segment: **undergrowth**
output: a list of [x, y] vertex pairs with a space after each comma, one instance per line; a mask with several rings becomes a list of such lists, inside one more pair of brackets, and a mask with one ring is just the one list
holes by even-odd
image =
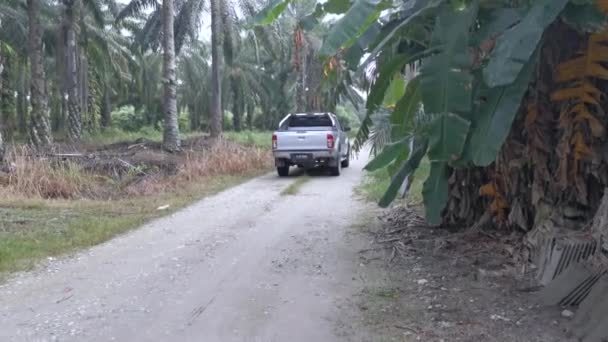
[[[366, 199], [373, 202], [378, 202], [382, 197], [388, 188], [390, 183], [390, 176], [386, 168], [372, 172], [367, 172], [364, 177], [362, 182], [357, 189], [357, 192]], [[412, 182], [406, 200], [408, 204], [417, 205], [422, 204], [422, 190], [424, 182], [427, 178], [430, 171], [430, 162], [426, 158], [421, 161], [421, 164], [414, 174], [412, 178]]]
[[247, 146], [251, 146], [269, 150], [271, 149], [272, 137], [272, 132], [260, 131], [256, 131], [246, 130], [248, 131], [234, 132], [225, 132], [224, 135], [227, 140], [232, 141], [239, 144]]

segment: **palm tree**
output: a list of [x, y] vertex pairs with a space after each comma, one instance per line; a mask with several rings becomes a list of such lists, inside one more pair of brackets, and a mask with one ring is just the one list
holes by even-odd
[[222, 40], [221, 36], [222, 32], [221, 13], [222, 0], [210, 0], [211, 14], [211, 36], [212, 59], [212, 75], [211, 79], [212, 87], [211, 97], [210, 130], [211, 137], [220, 137], [222, 130], [222, 120], [223, 114], [222, 107], [221, 70], [221, 64], [222, 57], [221, 48]]
[[[4, 157], [4, 145], [2, 135], [2, 127], [3, 121], [1, 116], [0, 119], [0, 163], [3, 161]], [[5, 58], [3, 53], [2, 52], [3, 41], [0, 41], [0, 74], [4, 75], [5, 71]], [[4, 78], [5, 77], [1, 77], [0, 80], [0, 94], [4, 94], [3, 90]], [[2, 99], [2, 105], [4, 105], [4, 99]]]
[[163, 144], [165, 148], [171, 151], [178, 150], [180, 145], [179, 136], [179, 129], [177, 117], [176, 74], [176, 57], [184, 43], [187, 36], [195, 37], [202, 9], [202, 0], [190, 0], [180, 1], [178, 11], [175, 10], [175, 4], [173, 0], [164, 0], [160, 9], [155, 0], [132, 0], [117, 16], [118, 23], [126, 18], [140, 16], [143, 10], [148, 7], [155, 8], [136, 38], [137, 44], [145, 50], [154, 48], [158, 45], [158, 41], [162, 38], [161, 42], [163, 53], [163, 101], [164, 125]]
[[179, 129], [177, 117], [176, 71], [176, 65], [174, 39], [174, 5], [173, 0], [163, 0], [163, 14], [162, 18], [163, 36], [163, 104], [164, 120], [163, 143], [165, 149], [172, 151], [176, 151], [180, 149]]
[[89, 117], [89, 128], [95, 128], [98, 115], [102, 129], [111, 126], [112, 98], [122, 90], [126, 90], [139, 66], [134, 57], [132, 51], [128, 49], [130, 40], [120, 34], [120, 27], [114, 26], [101, 29], [96, 26], [87, 26], [86, 45], [86, 55], [91, 64], [89, 82], [89, 106], [87, 110]]
[[[63, 60], [63, 75], [58, 79], [62, 79], [64, 95], [67, 99], [68, 117], [67, 135], [69, 141], [76, 142], [80, 140], [83, 127], [83, 118], [86, 127], [91, 130], [97, 126], [97, 116], [99, 115], [102, 92], [103, 74], [111, 71], [107, 64], [113, 67], [128, 55], [120, 52], [123, 39], [110, 29], [106, 29], [106, 23], [113, 20], [116, 5], [113, 0], [62, 0], [62, 17], [60, 42], [58, 50], [58, 60]], [[94, 56], [105, 55], [103, 59], [99, 58], [92, 63], [88, 60]], [[103, 9], [105, 4], [108, 9]], [[118, 57], [120, 61], [114, 61]], [[106, 58], [109, 62], [102, 60]]]
[[15, 0], [8, 0], [6, 4], [0, 5], [0, 58], [2, 63], [1, 82], [0, 101], [2, 104], [0, 108], [1, 115], [0, 120], [1, 124], [0, 127], [4, 140], [11, 140], [15, 131], [15, 126], [17, 109], [15, 96], [15, 92], [22, 88], [25, 82], [19, 82], [25, 79], [22, 68], [27, 55], [27, 13], [21, 3]]
[[5, 139], [11, 140], [13, 136], [15, 119], [14, 119], [16, 110], [15, 87], [14, 76], [15, 72], [16, 60], [17, 55], [9, 45], [1, 41], [0, 42], [0, 126], [0, 134], [3, 134]]
[[182, 55], [179, 64], [180, 74], [179, 78], [181, 82], [179, 89], [180, 101], [183, 107], [187, 108], [190, 118], [190, 130], [196, 131], [206, 127], [208, 123], [203, 123], [203, 113], [209, 113], [209, 101], [210, 85], [208, 81], [210, 78], [210, 72], [208, 62], [208, 55], [206, 46], [199, 42], [190, 46]]
[[29, 33], [28, 42], [30, 62], [31, 78], [30, 87], [31, 109], [31, 116], [30, 139], [35, 146], [42, 147], [50, 145], [52, 141], [51, 135], [47, 95], [45, 86], [46, 80], [43, 59], [42, 28], [40, 22], [40, 0], [27, 0], [27, 10], [29, 22]]
[[251, 129], [254, 109], [265, 102], [271, 103], [270, 97], [272, 96], [267, 86], [274, 81], [268, 74], [274, 70], [266, 70], [262, 66], [262, 58], [266, 61], [274, 61], [273, 68], [277, 68], [281, 61], [265, 55], [263, 56], [256, 52], [255, 34], [249, 32], [246, 39], [241, 41], [238, 37], [231, 42], [233, 54], [225, 53], [226, 61], [223, 80], [225, 85], [224, 88], [230, 95], [226, 100], [226, 104], [230, 104], [233, 117], [233, 126], [234, 130], [239, 131], [243, 128], [245, 111], [247, 114], [247, 124]]
[[137, 110], [143, 110], [145, 113], [145, 124], [151, 126], [155, 125], [162, 118], [158, 115], [162, 113], [162, 83], [163, 61], [160, 55], [149, 52], [147, 53], [142, 52], [140, 48], [135, 53], [137, 64], [136, 71], [133, 76], [132, 93], [129, 102], [133, 104]]
[[77, 40], [76, 26], [76, 22], [80, 16], [80, 10], [81, 2], [76, 0], [63, 0], [66, 14], [64, 19], [65, 23], [65, 65], [68, 113], [68, 129], [67, 134], [69, 142], [76, 142], [80, 140], [82, 131], [82, 124], [81, 101], [79, 88], [80, 84], [78, 64], [80, 60], [79, 48]]

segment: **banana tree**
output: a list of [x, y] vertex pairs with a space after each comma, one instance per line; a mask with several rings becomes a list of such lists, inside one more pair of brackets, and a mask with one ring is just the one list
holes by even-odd
[[[604, 111], [603, 89], [593, 83], [607, 75], [600, 67], [605, 60], [600, 48], [606, 7], [603, 1], [540, 0], [536, 1], [430, 0], [386, 1], [357, 0], [352, 3], [336, 0], [318, 6], [339, 8], [344, 15], [331, 29], [321, 50], [327, 56], [343, 56], [355, 70], [374, 70], [366, 105], [367, 116], [359, 133], [359, 143], [368, 140], [374, 117], [385, 113], [384, 101], [396, 77], [402, 76], [413, 66], [420, 67], [390, 112], [391, 133], [386, 145], [367, 166], [368, 170], [386, 168], [391, 171], [392, 181], [380, 203], [384, 207], [393, 201], [408, 175], [415, 171], [424, 156], [431, 161], [431, 170], [423, 188], [424, 203], [428, 220], [435, 224], [455, 222], [450, 217], [463, 217], [471, 211], [475, 220], [487, 209], [497, 220], [529, 229], [535, 213], [541, 212], [539, 194], [550, 185], [547, 180], [558, 174], [562, 191], [555, 191], [549, 196], [551, 205], [586, 205], [593, 213], [592, 197], [598, 196], [586, 182], [607, 183], [597, 170], [605, 165], [596, 150], [606, 138], [602, 120], [597, 116]], [[272, 19], [287, 0], [272, 4], [257, 20], [262, 24]], [[558, 160], [553, 160], [546, 138], [559, 132], [555, 139], [560, 142]], [[547, 65], [556, 65], [552, 58], [559, 55], [562, 59], [556, 76], [563, 88], [548, 76], [556, 71], [547, 69]], [[486, 200], [463, 198], [463, 192], [475, 193], [475, 186]], [[523, 173], [512, 170], [530, 167], [536, 177], [521, 179]], [[572, 41], [590, 41], [587, 46], [573, 46]], [[569, 61], [562, 58], [569, 58], [582, 50], [584, 56]], [[564, 39], [562, 46], [548, 44], [552, 40]], [[559, 122], [559, 127], [550, 128], [550, 122]], [[564, 194], [563, 189], [572, 189], [571, 195]], [[550, 115], [562, 112], [558, 120]], [[582, 170], [593, 172], [587, 178]], [[521, 199], [521, 193], [526, 193], [526, 200]], [[537, 82], [549, 82], [541, 87]], [[530, 184], [524, 188], [515, 184]], [[548, 48], [556, 51], [549, 55]]]

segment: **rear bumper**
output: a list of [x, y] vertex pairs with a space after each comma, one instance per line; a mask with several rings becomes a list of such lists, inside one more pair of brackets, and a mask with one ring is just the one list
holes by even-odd
[[[275, 160], [275, 165], [278, 167], [294, 165], [300, 165], [306, 167], [311, 167], [323, 165], [334, 166], [338, 161], [338, 149], [332, 150], [276, 150], [273, 153]], [[311, 157], [304, 160], [293, 158], [298, 154], [305, 154]]]

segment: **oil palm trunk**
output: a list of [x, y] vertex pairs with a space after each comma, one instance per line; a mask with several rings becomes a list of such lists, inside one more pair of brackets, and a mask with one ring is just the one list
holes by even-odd
[[174, 4], [173, 0], [163, 0], [162, 18], [163, 36], [163, 99], [164, 125], [163, 142], [164, 148], [170, 151], [177, 151], [180, 147], [179, 130], [177, 114], [176, 74], [175, 48], [174, 37]]
[[220, 0], [211, 0], [211, 17], [212, 23], [211, 27], [212, 59], [212, 85], [211, 102], [210, 133], [212, 137], [220, 137], [222, 130], [222, 103], [221, 80], [220, 70], [221, 68], [221, 46], [222, 42], [221, 35], [222, 29], [220, 7]]
[[31, 116], [30, 137], [33, 144], [38, 147], [43, 147], [51, 144], [50, 123], [48, 107], [48, 101], [45, 84], [45, 73], [43, 59], [42, 28], [40, 22], [40, 0], [27, 0], [27, 10], [29, 22], [28, 45], [30, 59], [31, 77], [30, 88]]
[[79, 87], [78, 57], [74, 17], [72, 17], [67, 19], [66, 38], [66, 51], [67, 93], [68, 97], [67, 101], [68, 109], [68, 127], [67, 125], [68, 140], [73, 143], [77, 142], [81, 139], [82, 125], [82, 120], [81, 101]]
[[[2, 134], [2, 129], [3, 125], [2, 118], [0, 115], [0, 162], [1, 164], [4, 159], [4, 146]], [[2, 52], [1, 45], [2, 47], [2, 43], [0, 40], [0, 74], [4, 75], [6, 66], [5, 65], [5, 60], [4, 55]], [[1, 77], [0, 80], [0, 94], [4, 94], [3, 90], [4, 78], [5, 77]], [[4, 99], [2, 99], [2, 104], [4, 104]]]

